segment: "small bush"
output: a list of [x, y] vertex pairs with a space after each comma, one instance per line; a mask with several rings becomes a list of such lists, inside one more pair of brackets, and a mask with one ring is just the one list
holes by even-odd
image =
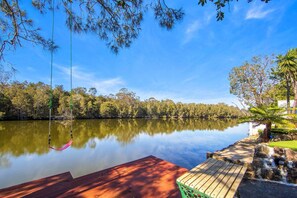
[[275, 133], [282, 133], [286, 134], [293, 133], [297, 133], [297, 129], [293, 129], [279, 128], [274, 128], [270, 130], [272, 131], [270, 132]]

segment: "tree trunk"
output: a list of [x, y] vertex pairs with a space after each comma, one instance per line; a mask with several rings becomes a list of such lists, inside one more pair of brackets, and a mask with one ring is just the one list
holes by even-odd
[[295, 111], [297, 103], [297, 81], [295, 82], [294, 83], [294, 100], [292, 113], [295, 114], [296, 112]]
[[286, 86], [287, 92], [286, 96], [287, 102], [287, 114], [290, 114], [290, 84], [289, 80], [286, 80]]
[[266, 123], [266, 127], [264, 131], [264, 137], [263, 137], [265, 142], [268, 142], [270, 138], [271, 134], [271, 127], [272, 123], [271, 122], [267, 122], [269, 123]]

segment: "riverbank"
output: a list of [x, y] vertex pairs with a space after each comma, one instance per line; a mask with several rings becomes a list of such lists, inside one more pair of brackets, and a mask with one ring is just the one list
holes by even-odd
[[245, 165], [247, 168], [244, 178], [239, 187], [238, 192], [241, 198], [247, 198], [251, 197], [255, 198], [260, 197], [294, 197], [297, 189], [297, 152], [287, 148], [269, 147], [267, 143], [261, 143], [260, 139], [256, 136], [249, 136], [221, 150], [216, 151], [212, 153], [207, 153], [207, 157], [230, 162], [237, 164]]

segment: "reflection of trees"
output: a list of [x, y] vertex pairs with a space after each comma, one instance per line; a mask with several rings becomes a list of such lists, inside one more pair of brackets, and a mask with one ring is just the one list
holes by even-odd
[[7, 168], [11, 166], [11, 162], [10, 162], [8, 157], [5, 155], [0, 154], [0, 169], [3, 168]]
[[[212, 120], [190, 119], [149, 120], [143, 119], [111, 119], [109, 120], [78, 120], [73, 123], [73, 131], [74, 141], [72, 146], [76, 148], [80, 148], [88, 146], [92, 148], [96, 147], [95, 138], [102, 139], [110, 137], [115, 137], [117, 141], [127, 145], [130, 142], [141, 133], [152, 136], [156, 134], [169, 134], [176, 131], [191, 130], [217, 130], [222, 131], [229, 127], [237, 125], [237, 120]], [[27, 153], [43, 154], [49, 151], [47, 143], [48, 133], [48, 122], [44, 121], [12, 121], [10, 122], [0, 122], [0, 153], [5, 154], [10, 154], [17, 156]], [[69, 125], [61, 122], [53, 122], [51, 130], [52, 146], [59, 147], [66, 143], [69, 139]]]

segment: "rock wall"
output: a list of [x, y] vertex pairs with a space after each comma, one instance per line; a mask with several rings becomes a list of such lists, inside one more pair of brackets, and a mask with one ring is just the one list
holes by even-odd
[[293, 140], [297, 140], [297, 133], [281, 134], [282, 133], [278, 134], [273, 134], [273, 135], [272, 139], [269, 140], [275, 142], [278, 141], [284, 141]]
[[297, 184], [297, 153], [291, 149], [286, 148], [284, 149], [275, 147], [275, 148], [268, 147], [267, 144], [261, 143], [263, 144], [258, 144], [255, 148], [255, 152], [254, 159], [252, 164], [252, 168], [254, 172], [254, 174], [247, 175], [251, 178], [255, 178], [272, 180], [293, 183]]

